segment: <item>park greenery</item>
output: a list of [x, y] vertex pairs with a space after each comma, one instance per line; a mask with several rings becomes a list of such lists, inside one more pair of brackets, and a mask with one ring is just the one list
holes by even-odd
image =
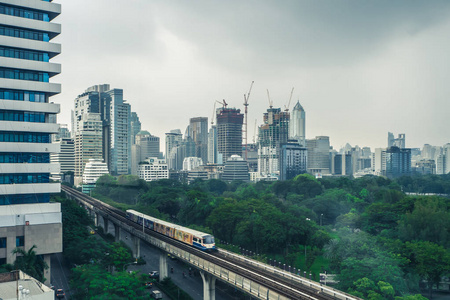
[[63, 252], [65, 260], [72, 266], [71, 290], [72, 290], [72, 299], [147, 299], [148, 297], [144, 290], [146, 277], [134, 272], [130, 273], [126, 272], [126, 266], [134, 262], [130, 249], [125, 244], [119, 243], [109, 243], [104, 239], [96, 234], [92, 235], [89, 230], [90, 226], [93, 226], [92, 221], [88, 216], [85, 209], [79, 207], [75, 201], [66, 199], [62, 197], [56, 197], [56, 201], [61, 202], [61, 206], [63, 221]]
[[[437, 286], [443, 276], [448, 276], [450, 271], [450, 199], [441, 195], [430, 196], [423, 193], [450, 194], [450, 175], [436, 175], [404, 177], [393, 180], [381, 177], [367, 176], [356, 179], [345, 177], [330, 177], [317, 179], [305, 173], [287, 181], [248, 183], [235, 181], [230, 183], [215, 179], [207, 180], [197, 180], [188, 185], [172, 180], [146, 182], [131, 175], [116, 177], [105, 175], [98, 180], [93, 195], [97, 198], [123, 209], [134, 209], [149, 215], [206, 232], [213, 233], [219, 246], [251, 254], [256, 258], [286, 268], [310, 272], [317, 281], [319, 272], [335, 273], [339, 282], [337, 288], [367, 299], [427, 299], [419, 294], [426, 292], [432, 297], [432, 287]], [[94, 252], [94, 260], [99, 261], [105, 251], [93, 245], [85, 245]], [[86, 262], [83, 255], [79, 258]], [[66, 250], [70, 253], [70, 244]]]
[[7, 264], [0, 266], [0, 273], [6, 272], [10, 272], [16, 270], [20, 270], [33, 277], [41, 282], [45, 282], [47, 280], [44, 276], [44, 271], [49, 268], [47, 264], [41, 256], [37, 255], [35, 249], [37, 248], [35, 244], [26, 251], [22, 248], [16, 248], [11, 252], [17, 255], [15, 260], [13, 264]]

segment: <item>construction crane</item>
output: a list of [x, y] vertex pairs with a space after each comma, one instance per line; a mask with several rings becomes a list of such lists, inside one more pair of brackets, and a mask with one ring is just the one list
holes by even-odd
[[291, 91], [290, 97], [288, 102], [287, 107], [285, 104], [285, 112], [288, 112], [289, 110], [290, 105], [294, 89], [294, 86]]
[[217, 101], [215, 102], [214, 103], [213, 114], [211, 120], [211, 126], [215, 125], [214, 124], [215, 115], [216, 107], [216, 102], [219, 102]]
[[224, 102], [216, 101], [216, 102], [220, 104], [222, 104], [223, 108], [226, 108], [228, 104], [227, 103], [224, 98], [223, 101]]
[[269, 103], [269, 107], [271, 110], [273, 106], [273, 102], [270, 98], [269, 91], [267, 88], [267, 94]]
[[253, 139], [253, 143], [256, 144], [256, 139], [255, 141], [256, 135], [257, 121], [257, 119], [255, 119], [254, 132]]
[[247, 132], [248, 132], [247, 123], [248, 105], [249, 105], [248, 102], [254, 81], [251, 82], [250, 88], [247, 94], [244, 94], [244, 122], [243, 131], [244, 135], [245, 155], [245, 160], [247, 160], [247, 153], [248, 153], [247, 149], [248, 145]]

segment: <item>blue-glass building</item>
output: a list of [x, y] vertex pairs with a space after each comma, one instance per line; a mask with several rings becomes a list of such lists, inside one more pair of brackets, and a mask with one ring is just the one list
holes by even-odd
[[[60, 193], [60, 183], [50, 182], [50, 173], [59, 173], [59, 165], [50, 162], [50, 153], [59, 152], [58, 145], [52, 144], [51, 135], [59, 132], [56, 117], [60, 110], [59, 104], [52, 103], [50, 99], [61, 91], [61, 85], [53, 82], [52, 78], [61, 72], [60, 64], [53, 63], [52, 59], [61, 52], [61, 45], [53, 42], [54, 38], [61, 33], [61, 25], [53, 22], [61, 11], [61, 5], [51, 1], [31, 0], [0, 0], [0, 242], [0, 263], [14, 263], [15, 257], [11, 250], [21, 246], [26, 252], [32, 245], [37, 245], [36, 252], [50, 265], [50, 253], [62, 252], [62, 228], [60, 207], [59, 203], [49, 203], [51, 193]], [[50, 279], [50, 269], [43, 275]]]

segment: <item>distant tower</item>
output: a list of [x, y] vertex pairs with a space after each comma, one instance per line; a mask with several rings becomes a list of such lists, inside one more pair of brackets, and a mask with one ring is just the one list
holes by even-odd
[[138, 116], [136, 112], [131, 112], [131, 131], [132, 145], [136, 144], [135, 143], [135, 137], [141, 130], [141, 123]]
[[400, 134], [398, 134], [398, 138], [394, 138], [394, 134], [390, 132], [388, 132], [388, 148], [395, 146], [401, 149], [406, 148], [406, 138], [404, 133]]
[[390, 132], [388, 132], [388, 144], [387, 146], [388, 148], [394, 146], [394, 134]]
[[298, 140], [299, 144], [304, 147], [306, 147], [305, 121], [305, 111], [299, 102], [295, 105], [291, 113], [290, 119], [289, 130], [289, 138], [292, 139]]
[[288, 112], [283, 111], [279, 108], [272, 108], [271, 106], [263, 116], [264, 124], [259, 127], [258, 142], [258, 172], [265, 176], [279, 176], [280, 166], [279, 162], [281, 146], [282, 144], [287, 143], [289, 134], [289, 122], [290, 116]]
[[217, 117], [217, 126], [218, 148], [219, 156], [221, 153], [224, 162], [228, 160], [231, 155], [242, 155], [242, 130], [244, 115], [240, 113], [240, 109], [232, 108], [228, 108], [224, 107], [224, 108], [218, 110]]
[[195, 144], [195, 157], [200, 157], [205, 164], [208, 160], [208, 117], [197, 117], [195, 118], [191, 118], [190, 121], [189, 131], [189, 135], [193, 140]]

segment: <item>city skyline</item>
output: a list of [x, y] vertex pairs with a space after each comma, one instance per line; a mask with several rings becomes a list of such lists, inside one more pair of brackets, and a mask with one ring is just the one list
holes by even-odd
[[275, 107], [284, 108], [288, 101], [291, 89], [295, 88], [290, 110], [299, 99], [308, 115], [306, 122], [306, 139], [329, 135], [331, 145], [338, 149], [346, 144], [375, 147], [386, 147], [386, 132], [406, 133], [407, 138], [406, 147], [422, 147], [424, 143], [441, 146], [449, 141], [445, 131], [449, 124], [445, 114], [450, 107], [445, 97], [450, 91], [445, 82], [449, 71], [446, 55], [450, 47], [442, 38], [450, 28], [449, 9], [450, 3], [438, 1], [411, 4], [406, 2], [375, 2], [356, 5], [328, 2], [292, 2], [278, 3], [267, 1], [241, 3], [231, 1], [226, 3], [197, 1], [193, 3], [175, 2], [170, 3], [135, 1], [123, 11], [118, 1], [85, 2], [81, 0], [74, 3], [65, 3], [64, 13], [56, 20], [61, 23], [64, 34], [57, 38], [63, 45], [63, 52], [54, 60], [64, 65], [63, 73], [54, 79], [65, 87], [53, 100], [62, 104], [58, 122], [70, 125], [70, 111], [73, 101], [84, 87], [105, 83], [124, 90], [124, 96], [139, 115], [143, 129], [161, 138], [170, 130], [179, 128], [183, 133], [191, 117], [212, 117], [214, 101], [224, 99], [233, 107], [243, 110], [244, 95], [248, 90], [251, 80], [255, 82], [249, 102], [249, 141], [252, 140], [255, 118], [259, 127], [262, 123], [262, 116], [269, 106], [266, 93], [268, 88]]

